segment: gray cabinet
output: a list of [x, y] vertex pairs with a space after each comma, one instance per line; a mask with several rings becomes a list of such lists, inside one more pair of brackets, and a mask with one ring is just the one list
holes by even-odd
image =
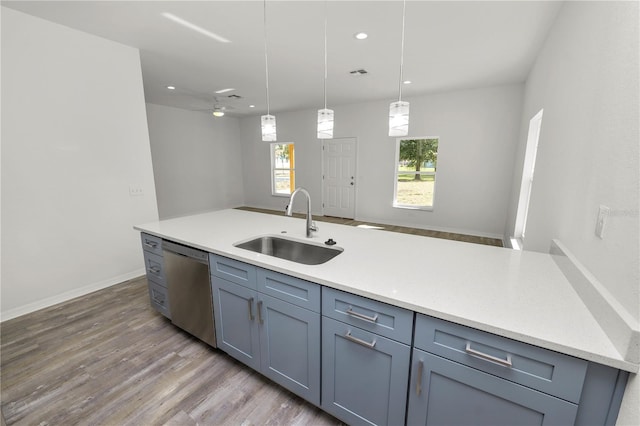
[[537, 425], [573, 425], [576, 417], [577, 405], [492, 375], [482, 371], [414, 348], [407, 425], [484, 425], [488, 426]]
[[[490, 425], [575, 425], [588, 423], [610, 424], [606, 417], [611, 407], [617, 412], [614, 390], [627, 376], [620, 377], [614, 369], [600, 368], [583, 360], [446, 321], [418, 314], [416, 320], [409, 395], [408, 424], [434, 425], [451, 424]], [[593, 398], [598, 393], [601, 398]]]
[[151, 307], [169, 319], [171, 318], [169, 304], [169, 300], [165, 273], [164, 268], [164, 260], [162, 256], [162, 239], [158, 237], [145, 233], [141, 233], [141, 239], [149, 294]]
[[212, 295], [214, 303], [214, 316], [218, 348], [244, 363], [257, 370], [260, 369], [260, 345], [258, 324], [256, 317], [256, 306], [257, 292], [253, 290], [214, 276], [212, 280]]
[[316, 405], [320, 405], [320, 314], [288, 303], [264, 294], [258, 293], [257, 309], [260, 332], [260, 346], [261, 360], [260, 371], [272, 380]]
[[316, 405], [320, 404], [320, 291], [319, 285], [217, 256], [211, 254], [213, 299], [218, 348], [260, 372], [272, 380]]
[[[322, 408], [333, 415], [349, 424], [401, 425], [405, 422], [410, 351], [412, 312], [357, 296], [331, 289], [323, 288], [322, 349]], [[393, 339], [405, 338], [409, 341], [405, 343]], [[388, 337], [370, 330], [383, 331]], [[335, 317], [344, 319], [349, 322], [338, 321]], [[350, 323], [362, 325], [363, 329]]]

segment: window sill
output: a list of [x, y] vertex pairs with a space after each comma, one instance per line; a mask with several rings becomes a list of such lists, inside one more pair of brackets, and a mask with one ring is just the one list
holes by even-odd
[[291, 194], [276, 193], [272, 193], [272, 196], [284, 198], [290, 198]]
[[433, 206], [414, 206], [395, 204], [391, 205], [395, 208], [411, 210], [431, 211], [433, 211]]

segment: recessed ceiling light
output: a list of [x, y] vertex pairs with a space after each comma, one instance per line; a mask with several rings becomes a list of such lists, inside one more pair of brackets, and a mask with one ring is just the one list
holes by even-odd
[[359, 32], [355, 34], [354, 33], [354, 37], [359, 40], [363, 40], [367, 38], [368, 36], [368, 34], [363, 32]]
[[175, 90], [175, 86], [172, 86], [170, 85], [165, 87], [169, 90]]
[[209, 31], [190, 22], [168, 12], [165, 12], [161, 15], [185, 27], [204, 35], [222, 43], [229, 43], [230, 40]]
[[212, 111], [213, 116], [217, 117], [221, 117], [225, 115], [224, 111], [223, 111], [219, 109], [214, 109], [213, 113]]
[[407, 85], [413, 83], [409, 80], [405, 80], [404, 79], [403, 84]]
[[222, 89], [214, 92], [217, 94], [219, 94], [229, 92], [235, 90], [234, 88], [224, 88], [226, 89]]
[[255, 108], [255, 105], [251, 104], [253, 105], [249, 105], [249, 108]]

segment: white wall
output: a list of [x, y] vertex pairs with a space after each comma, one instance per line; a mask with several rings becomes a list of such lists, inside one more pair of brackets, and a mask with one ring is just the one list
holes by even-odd
[[[640, 319], [639, 218], [640, 169], [639, 156], [639, 99], [638, 2], [569, 2], [563, 7], [527, 82], [517, 165], [521, 165], [529, 119], [540, 109], [544, 110], [527, 227], [525, 249], [548, 252], [551, 238], [558, 238], [603, 283], [636, 320]], [[595, 226], [600, 203], [611, 208], [611, 217], [606, 225], [604, 239], [595, 236]], [[512, 230], [515, 207], [512, 202], [507, 230]], [[516, 169], [513, 193], [517, 194], [521, 172]]]
[[[430, 212], [392, 208], [394, 178], [395, 138], [388, 137], [388, 115], [389, 101], [335, 106], [335, 137], [357, 137], [357, 188], [356, 219], [502, 238], [511, 184], [514, 157], [517, 144], [523, 92], [523, 85], [502, 86], [406, 98], [411, 103], [410, 136], [440, 136], [434, 210]], [[314, 214], [321, 214], [321, 142], [315, 137], [316, 110], [302, 111], [276, 114], [279, 142], [294, 142], [296, 146], [296, 184], [308, 189], [312, 196]], [[288, 200], [270, 195], [270, 180], [269, 143], [261, 142], [259, 116], [241, 120], [245, 176], [245, 200], [248, 205], [267, 208], [284, 209]]]
[[[552, 238], [559, 239], [637, 321], [640, 317], [640, 249], [639, 211], [640, 176], [639, 139], [639, 18], [638, 2], [566, 2], [562, 8], [527, 81], [514, 183], [505, 234], [509, 235], [513, 228], [528, 121], [540, 108], [544, 111], [524, 249], [547, 252]], [[640, 383], [635, 376], [628, 389], [618, 424], [640, 424], [638, 404]], [[599, 204], [611, 207], [611, 215], [605, 229], [604, 240], [594, 236]]]
[[[135, 224], [158, 219], [145, 110], [139, 50], [77, 31], [6, 8], [2, 8], [2, 282], [1, 316], [4, 320], [144, 273], [138, 233], [131, 228]], [[140, 185], [145, 191], [143, 196], [129, 197], [129, 184]]]
[[161, 219], [212, 210], [241, 206], [244, 202], [243, 191], [242, 154], [240, 139], [239, 119], [230, 117], [214, 118], [210, 113], [190, 111], [147, 103], [147, 115], [159, 214]]

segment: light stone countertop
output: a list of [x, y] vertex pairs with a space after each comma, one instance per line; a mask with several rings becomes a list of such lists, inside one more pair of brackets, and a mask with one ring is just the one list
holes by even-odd
[[[312, 238], [305, 238], [305, 220], [238, 210], [222, 210], [134, 226], [138, 230], [224, 256], [435, 317], [631, 372], [638, 372], [639, 366], [623, 358], [555, 263], [551, 255], [361, 228], [321, 222]], [[320, 244], [332, 237], [345, 252], [321, 265], [304, 265], [234, 247], [232, 244], [265, 235], [276, 235]]]

